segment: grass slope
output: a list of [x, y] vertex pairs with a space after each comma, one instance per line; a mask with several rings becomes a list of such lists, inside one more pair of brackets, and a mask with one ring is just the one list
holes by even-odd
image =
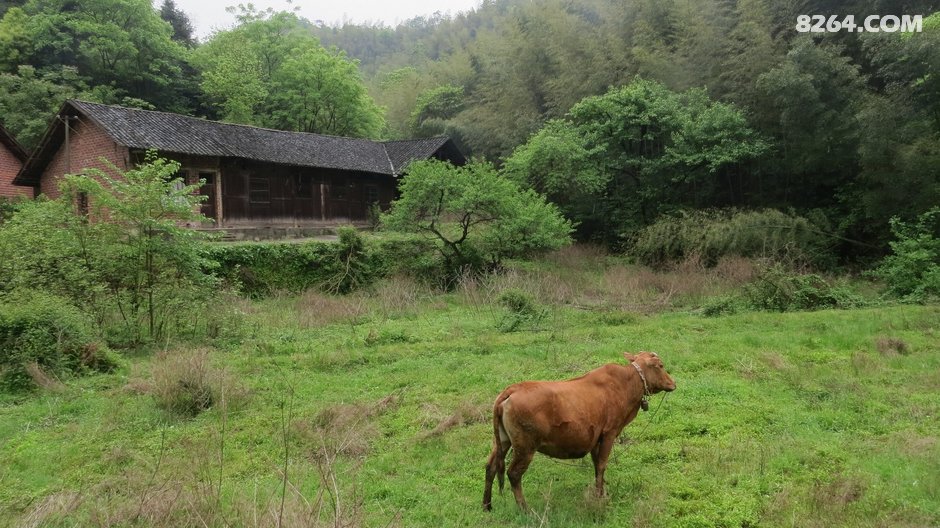
[[[364, 526], [940, 526], [940, 308], [915, 306], [789, 314], [756, 313], [706, 319], [686, 312], [651, 315], [556, 308], [537, 327], [511, 333], [496, 330], [505, 313], [489, 304], [467, 302], [461, 295], [437, 295], [403, 301], [397, 306], [348, 306], [340, 302], [288, 297], [250, 304], [245, 338], [213, 352], [217, 365], [239, 379], [251, 395], [225, 414], [217, 407], [194, 418], [173, 417], [156, 407], [145, 386], [153, 360], [150, 356], [130, 358], [129, 365], [115, 374], [72, 381], [66, 391], [0, 404], [0, 525], [73, 526], [90, 525], [271, 525], [279, 515], [287, 526], [313, 525], [318, 496], [323, 499], [321, 524], [333, 518], [337, 492], [341, 519]], [[574, 377], [605, 362], [622, 361], [622, 351], [652, 350], [660, 353], [679, 388], [663, 400], [660, 395], [626, 430], [607, 471], [609, 498], [597, 501], [588, 492], [594, 475], [589, 461], [560, 462], [538, 455], [523, 482], [534, 515], [518, 513], [509, 492], [495, 496], [493, 513], [481, 512], [483, 466], [492, 443], [488, 414], [492, 399], [505, 386], [518, 380]], [[351, 316], [322, 326], [322, 301], [337, 303]], [[900, 352], [877, 341], [883, 337], [904, 341], [908, 348]], [[281, 506], [286, 445], [288, 486]]]

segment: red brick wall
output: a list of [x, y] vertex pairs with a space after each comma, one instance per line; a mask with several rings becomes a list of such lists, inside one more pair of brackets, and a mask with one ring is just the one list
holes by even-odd
[[[73, 174], [79, 173], [85, 168], [97, 168], [108, 172], [112, 172], [106, 163], [102, 162], [100, 158], [105, 158], [122, 170], [128, 170], [128, 149], [114, 142], [102, 129], [90, 122], [85, 117], [79, 120], [71, 122], [70, 143], [70, 163], [69, 172]], [[40, 177], [40, 192], [51, 198], [57, 198], [60, 194], [58, 188], [59, 181], [66, 173], [65, 146], [64, 141]]]
[[33, 196], [33, 188], [13, 185], [12, 181], [20, 169], [22, 165], [21, 161], [0, 142], [0, 197]]

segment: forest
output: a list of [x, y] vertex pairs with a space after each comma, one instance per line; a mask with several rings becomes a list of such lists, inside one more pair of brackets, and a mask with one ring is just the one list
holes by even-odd
[[[448, 134], [469, 155], [495, 163], [511, 177], [549, 197], [577, 226], [577, 237], [622, 249], [642, 229], [663, 216], [691, 210], [772, 208], [805, 218], [828, 240], [838, 263], [866, 263], [887, 253], [892, 216], [910, 222], [940, 202], [940, 19], [936, 0], [774, 1], [762, 0], [487, 0], [469, 13], [414, 18], [398, 26], [314, 24], [287, 11], [259, 11], [249, 4], [230, 9], [239, 22], [200, 41], [185, 13], [169, 0], [156, 9], [146, 0], [6, 0], [0, 4], [0, 109], [3, 124], [27, 148], [34, 147], [59, 104], [72, 97], [290, 130], [389, 139]], [[794, 28], [797, 15], [806, 13], [923, 15], [921, 33], [798, 33]]]

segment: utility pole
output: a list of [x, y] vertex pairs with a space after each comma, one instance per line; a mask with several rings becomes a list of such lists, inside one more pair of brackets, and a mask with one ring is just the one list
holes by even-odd
[[65, 127], [64, 133], [65, 135], [65, 174], [71, 174], [70, 151], [70, 121], [74, 118], [67, 115], [63, 117], [59, 117], [59, 120], [63, 122]]

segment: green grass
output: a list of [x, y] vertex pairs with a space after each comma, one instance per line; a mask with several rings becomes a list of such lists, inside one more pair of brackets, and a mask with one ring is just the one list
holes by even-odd
[[[323, 442], [350, 441], [333, 467], [343, 510], [354, 525], [387, 526], [931, 526], [940, 524], [940, 307], [906, 306], [780, 314], [755, 313], [713, 318], [680, 312], [644, 315], [616, 310], [590, 311], [554, 305], [538, 327], [505, 334], [496, 328], [505, 311], [494, 304], [468, 302], [466, 295], [421, 295], [398, 305], [363, 296], [353, 318], [315, 327], [302, 314], [311, 304], [292, 296], [256, 302], [248, 306], [243, 339], [217, 345], [214, 360], [250, 390], [248, 400], [225, 414], [217, 407], [192, 418], [175, 417], [159, 409], [151, 395], [132, 387], [149, 377], [150, 355], [131, 357], [118, 373], [69, 381], [66, 392], [0, 402], [0, 524], [56, 526], [86, 525], [125, 526], [140, 512], [143, 525], [247, 525], [260, 513], [274, 519], [279, 511], [286, 428], [290, 486], [283, 514], [297, 527], [304, 500], [314, 503], [321, 485], [317, 465]], [[525, 492], [535, 514], [519, 513], [509, 492], [496, 496], [492, 513], [482, 512], [483, 465], [491, 447], [490, 404], [501, 389], [516, 380], [569, 378], [637, 349], [658, 351], [678, 385], [674, 394], [654, 397], [650, 410], [628, 426], [607, 471], [609, 497], [599, 501], [588, 494], [594, 475], [589, 461], [560, 462], [538, 455], [524, 479]], [[875, 341], [882, 336], [903, 340], [910, 347], [905, 354], [878, 351]], [[323, 420], [325, 409], [352, 416], [345, 422]]]

